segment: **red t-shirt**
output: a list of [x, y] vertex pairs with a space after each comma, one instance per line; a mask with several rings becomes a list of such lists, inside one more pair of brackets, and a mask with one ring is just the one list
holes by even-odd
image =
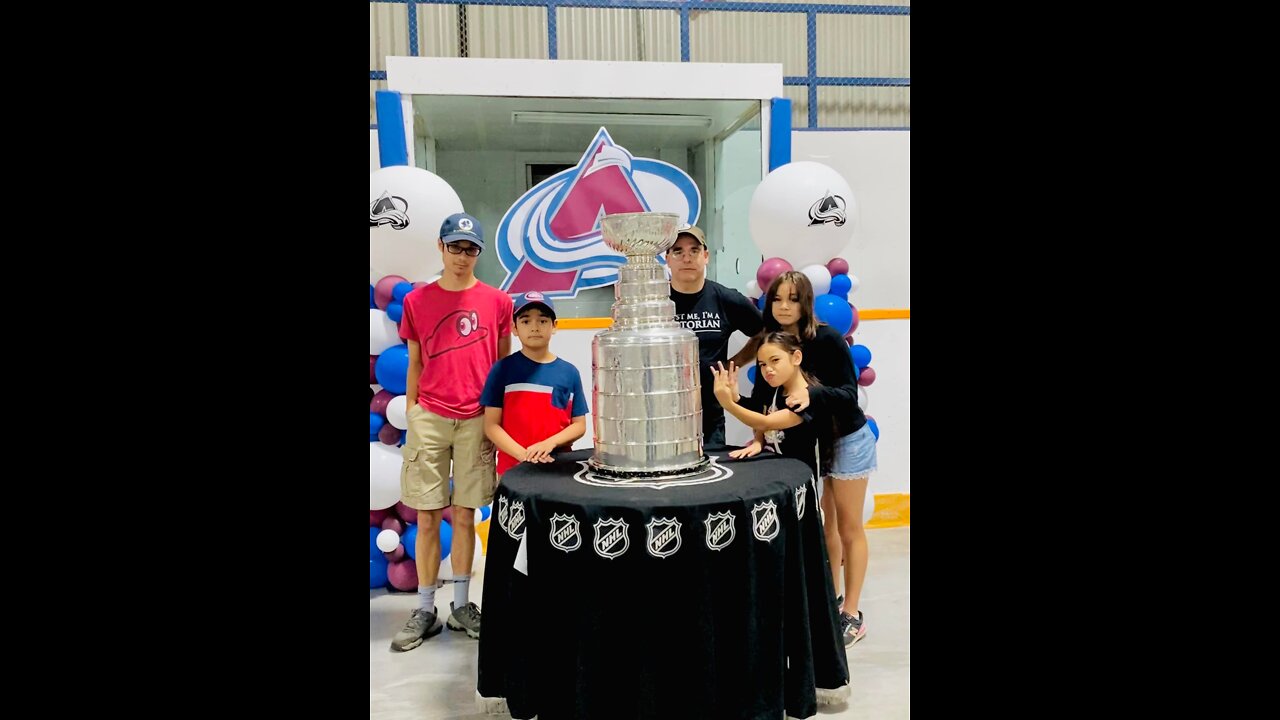
[[490, 369], [498, 359], [498, 340], [511, 334], [512, 326], [513, 300], [506, 293], [478, 281], [473, 287], [462, 291], [448, 291], [434, 283], [411, 291], [403, 298], [403, 312], [399, 332], [401, 338], [417, 341], [420, 345], [423, 368], [419, 381], [417, 402], [426, 410], [450, 419], [467, 419], [479, 416], [483, 411], [479, 401]]

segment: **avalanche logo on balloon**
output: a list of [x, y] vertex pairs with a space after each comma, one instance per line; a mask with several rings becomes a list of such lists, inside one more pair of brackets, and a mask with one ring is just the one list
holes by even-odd
[[846, 204], [844, 198], [832, 194], [828, 191], [825, 196], [814, 203], [809, 210], [810, 226], [831, 223], [839, 227], [844, 225], [846, 221]]
[[375, 226], [387, 224], [398, 230], [405, 229], [409, 224], [409, 219], [407, 215], [408, 203], [404, 198], [385, 192], [371, 204], [369, 214], [369, 226]]
[[700, 208], [700, 192], [691, 178], [679, 168], [659, 160], [636, 157], [613, 141], [603, 126], [588, 146], [577, 166], [556, 174], [526, 192], [506, 211], [496, 234], [497, 255], [507, 274], [500, 288], [512, 295], [537, 290], [551, 297], [574, 297], [581, 289], [612, 285], [618, 281], [618, 269], [627, 259], [606, 246], [601, 237], [600, 220], [607, 214], [650, 211], [677, 213], [681, 224], [696, 224]]

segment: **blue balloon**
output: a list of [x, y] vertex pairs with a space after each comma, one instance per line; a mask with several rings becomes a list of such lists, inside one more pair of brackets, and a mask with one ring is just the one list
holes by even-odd
[[847, 274], [838, 274], [832, 276], [829, 289], [829, 294], [838, 296], [847, 300], [848, 294], [853, 284]]
[[401, 432], [400, 438], [397, 445], [402, 446], [405, 444], [407, 437], [407, 430]]
[[385, 311], [389, 319], [398, 324], [400, 323], [403, 312], [403, 306], [401, 302], [395, 301], [389, 303]]
[[853, 311], [847, 300], [835, 295], [828, 293], [815, 297], [815, 314], [820, 321], [829, 325], [842, 336], [846, 336], [852, 325], [853, 319]]
[[763, 293], [757, 300], [756, 304], [759, 310], [763, 311], [765, 306], [766, 298]]
[[486, 505], [480, 509], [482, 522], [489, 519], [492, 511], [491, 505]]
[[748, 367], [747, 373], [747, 377], [750, 383], [754, 385], [757, 375], [757, 365], [752, 365]]
[[376, 304], [374, 300], [374, 287], [371, 283], [370, 288], [370, 308], [376, 308]]
[[874, 419], [868, 418], [866, 423], [869, 425], [874, 437], [878, 441], [880, 436], [880, 432], [877, 424]]
[[872, 356], [869, 348], [863, 345], [856, 344], [851, 347], [851, 353], [855, 366], [860, 370], [870, 365]]
[[388, 583], [387, 572], [388, 562], [382, 551], [377, 548], [376, 538], [382, 529], [370, 526], [370, 589], [383, 587]]
[[401, 542], [405, 548], [407, 555], [411, 558], [416, 558], [416, 551], [417, 523], [407, 523], [406, 530], [401, 536]]
[[412, 282], [405, 281], [396, 284], [393, 288], [392, 295], [393, 300], [397, 302], [401, 302], [405, 295], [413, 289]]
[[441, 552], [440, 556], [442, 560], [448, 557], [451, 551], [452, 531], [451, 523], [441, 520], [440, 531]]
[[380, 414], [370, 412], [370, 435], [376, 437], [386, 421]]
[[375, 376], [379, 384], [394, 395], [404, 395], [406, 387], [409, 362], [409, 353], [407, 345], [396, 345], [385, 350], [379, 355], [375, 364]]

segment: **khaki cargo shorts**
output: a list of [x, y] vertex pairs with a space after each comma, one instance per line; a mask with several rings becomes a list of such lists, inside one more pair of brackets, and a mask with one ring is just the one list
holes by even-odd
[[[415, 402], [407, 414], [409, 427], [402, 453], [401, 489], [403, 503], [416, 510], [436, 510], [452, 505], [478, 509], [491, 503], [496, 483], [494, 446], [483, 434], [484, 415], [465, 420], [455, 420], [431, 413]], [[452, 495], [449, 486], [451, 463], [453, 482]]]

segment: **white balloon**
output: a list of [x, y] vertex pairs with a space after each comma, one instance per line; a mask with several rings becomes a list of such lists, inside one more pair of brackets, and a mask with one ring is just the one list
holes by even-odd
[[756, 280], [752, 279], [745, 286], [745, 296], [754, 300], [759, 298], [762, 292]]
[[847, 274], [851, 284], [849, 292], [850, 296], [854, 292], [859, 289], [860, 285], [860, 281], [856, 276], [852, 274]]
[[749, 223], [752, 239], [765, 258], [781, 257], [797, 268], [817, 264], [824, 264], [844, 250], [853, 235], [856, 223], [856, 207], [852, 192], [846, 180], [829, 166], [809, 161], [787, 163], [769, 173], [754, 190], [749, 211]]
[[387, 349], [403, 342], [399, 336], [398, 325], [388, 317], [385, 311], [370, 307], [369, 312], [370, 328], [369, 355], [380, 355]]
[[862, 386], [858, 386], [858, 407], [865, 413], [869, 405], [869, 396], [867, 390]]
[[400, 537], [394, 530], [386, 529], [380, 532], [376, 537], [376, 545], [382, 552], [393, 552], [400, 543]]
[[407, 430], [408, 426], [406, 404], [406, 395], [398, 395], [391, 400], [386, 406], [385, 415], [388, 422], [397, 429], [403, 430]]
[[380, 277], [392, 274], [400, 275], [411, 281], [421, 281], [442, 271], [443, 261], [436, 244], [442, 222], [450, 214], [463, 211], [462, 201], [451, 186], [437, 175], [421, 168], [406, 166], [390, 166], [374, 171], [370, 177], [370, 267]]
[[402, 462], [400, 448], [388, 446], [378, 441], [369, 442], [370, 448], [370, 510], [381, 510], [392, 506], [401, 499], [400, 474]]
[[816, 264], [804, 266], [801, 271], [810, 281], [813, 286], [813, 290], [815, 297], [829, 292], [831, 281], [831, 275], [828, 269], [824, 265]]
[[863, 525], [865, 526], [870, 522], [874, 512], [875, 505], [874, 496], [869, 485], [868, 486], [865, 496], [863, 512]]

